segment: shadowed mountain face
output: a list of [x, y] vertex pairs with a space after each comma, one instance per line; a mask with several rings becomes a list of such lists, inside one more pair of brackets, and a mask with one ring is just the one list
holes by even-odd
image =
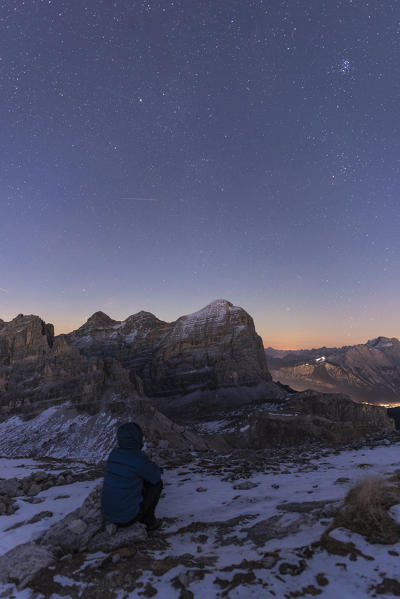
[[150, 313], [141, 311], [121, 322], [115, 322], [102, 313], [96, 313], [79, 329], [66, 336], [68, 343], [81, 351], [83, 355], [100, 358], [109, 357], [116, 358], [124, 368], [140, 377], [143, 382], [145, 394], [153, 398], [182, 396], [200, 392], [204, 395], [212, 394], [221, 389], [264, 386], [273, 390], [272, 379], [267, 367], [261, 339], [256, 333], [253, 320], [247, 312], [225, 300], [216, 300], [198, 312], [184, 316], [171, 323], [162, 322]]
[[144, 396], [163, 398], [189, 396], [194, 393], [200, 393], [205, 397], [227, 389], [241, 389], [242, 400], [246, 400], [246, 389], [275, 392], [280, 388], [274, 386], [267, 367], [261, 339], [255, 331], [253, 320], [242, 308], [236, 307], [226, 300], [217, 300], [198, 312], [182, 317], [171, 323], [161, 321], [148, 312], [138, 312], [120, 323], [101, 312], [94, 313], [83, 326], [68, 335], [54, 336], [53, 326], [45, 323], [37, 316], [18, 316], [9, 323], [0, 322], [0, 406], [2, 413], [38, 411], [49, 405], [70, 401], [74, 404], [89, 407], [96, 401], [106, 400], [114, 396], [124, 398]]
[[339, 348], [322, 348], [310, 350], [301, 350], [276, 353], [271, 347], [266, 350], [267, 361], [274, 379], [300, 390], [312, 388], [324, 392], [342, 392], [350, 394], [355, 400], [383, 404], [400, 402], [400, 341], [395, 338], [379, 337], [364, 344]]
[[40, 412], [48, 406], [68, 402], [88, 410], [93, 410], [96, 401], [104, 401], [116, 395], [122, 398], [140, 396], [140, 382], [134, 379], [130, 379], [128, 374], [117, 361], [110, 358], [102, 360], [89, 358], [67, 342], [64, 336], [54, 337], [53, 326], [45, 323], [37, 316], [26, 316], [20, 315], [8, 323], [4, 323], [0, 330], [0, 413], [4, 416], [14, 412], [29, 415]]

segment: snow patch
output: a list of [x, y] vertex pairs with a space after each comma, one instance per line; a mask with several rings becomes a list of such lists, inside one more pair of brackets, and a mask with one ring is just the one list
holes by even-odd
[[18, 416], [14, 416], [0, 424], [0, 455], [14, 457], [38, 455], [59, 458], [80, 459], [89, 462], [96, 462], [104, 460], [115, 443], [115, 433], [118, 422], [116, 418], [103, 412], [93, 415], [79, 414], [67, 404], [61, 406], [49, 408], [36, 417], [28, 421], [24, 421]]

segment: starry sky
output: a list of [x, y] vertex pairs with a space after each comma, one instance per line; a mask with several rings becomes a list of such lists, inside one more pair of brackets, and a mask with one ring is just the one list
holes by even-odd
[[400, 3], [393, 0], [44, 0], [0, 0], [0, 317], [7, 321], [19, 313], [34, 313], [55, 324], [56, 332], [66, 332], [81, 325], [92, 312], [102, 310], [118, 320], [145, 308], [166, 321], [194, 311], [221, 296], [248, 310], [267, 347], [291, 348], [358, 343], [379, 335], [400, 336], [398, 300], [400, 289]]

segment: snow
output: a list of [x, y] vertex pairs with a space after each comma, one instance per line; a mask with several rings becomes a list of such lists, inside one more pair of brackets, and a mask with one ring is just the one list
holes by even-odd
[[[178, 599], [180, 592], [171, 582], [178, 576], [195, 597], [227, 597], [234, 599], [269, 597], [290, 597], [308, 587], [321, 592], [323, 599], [351, 598], [360, 599], [376, 596], [375, 588], [386, 578], [398, 579], [398, 557], [388, 551], [400, 553], [400, 542], [389, 546], [370, 544], [361, 536], [343, 528], [331, 530], [331, 537], [345, 543], [353, 543], [362, 554], [354, 557], [331, 554], [316, 544], [332, 519], [300, 508], [310, 502], [321, 502], [322, 507], [340, 503], [350, 488], [363, 477], [373, 474], [389, 475], [399, 468], [400, 441], [389, 445], [336, 452], [329, 451], [288, 453], [273, 459], [257, 472], [244, 458], [242, 466], [236, 470], [229, 455], [208, 461], [203, 455], [194, 456], [194, 461], [178, 467], [167, 468], [164, 473], [164, 491], [156, 514], [165, 520], [161, 534], [164, 541], [149, 548], [149, 563], [172, 558], [176, 560], [171, 568], [157, 572], [143, 567], [138, 581], [144, 586], [148, 581], [156, 588], [160, 597]], [[76, 508], [98, 481], [91, 481], [56, 487], [43, 492], [44, 502], [36, 505], [28, 504], [18, 497], [19, 510], [13, 515], [0, 518], [1, 551], [33, 538], [57, 519]], [[102, 562], [106, 555], [99, 553], [86, 556], [82, 567], [67, 573], [54, 571], [54, 580], [67, 587], [75, 585], [81, 592], [93, 584], [93, 580], [85, 582], [85, 573], [92, 568], [100, 576]], [[287, 533], [270, 535], [259, 546], [253, 542], [249, 532], [256, 523], [260, 526], [272, 516]], [[53, 517], [6, 532], [6, 528], [17, 522], [29, 520], [34, 514], [44, 510], [53, 511]], [[194, 562], [199, 559], [209, 560], [203, 569], [203, 578], [190, 578], [189, 574], [200, 570], [194, 566], [188, 567], [183, 558], [186, 554]], [[21, 460], [2, 460], [1, 465], [11, 474], [21, 466]], [[400, 504], [390, 509], [391, 516], [400, 523]], [[248, 573], [255, 579], [236, 583], [234, 577]], [[122, 593], [115, 596], [136, 599], [138, 590]], [[26, 460], [28, 471], [34, 466], [33, 460]], [[317, 584], [321, 577], [328, 582], [324, 587]], [[67, 494], [69, 498], [56, 500], [55, 496]], [[392, 595], [383, 593], [378, 596], [389, 599]], [[250, 566], [243, 565], [243, 560], [253, 561]], [[94, 594], [99, 586], [86, 591]], [[269, 531], [271, 526], [268, 521], [264, 530]], [[290, 568], [299, 568], [295, 574]]]
[[135, 339], [137, 336], [138, 332], [139, 331], [135, 330], [129, 334], [124, 337], [126, 343], [132, 343]]
[[[38, 469], [38, 462], [35, 460], [27, 458], [11, 460], [7, 458], [0, 458], [0, 479], [18, 478], [19, 479], [23, 478], [27, 476], [31, 473]], [[40, 470], [50, 471], [50, 469], [46, 469], [46, 466], [41, 465]]]
[[[287, 526], [299, 517], [298, 513], [284, 513], [277, 507], [288, 502], [341, 501], [350, 487], [368, 474], [388, 474], [397, 469], [400, 444], [369, 449], [344, 451], [339, 454], [317, 459], [310, 458], [302, 471], [295, 463], [281, 463], [286, 472], [254, 472], [249, 479], [256, 487], [241, 491], [233, 488], [233, 483], [194, 467], [184, 477], [180, 469], [166, 471], [165, 477], [165, 498], [160, 501], [159, 517], [177, 518], [165, 531], [173, 537], [168, 553], [177, 556], [195, 552], [193, 533], [179, 533], [179, 529], [196, 522], [211, 524], [203, 529], [209, 538], [201, 544], [201, 555], [215, 556], [217, 560], [216, 573], [189, 585], [194, 596], [216, 596], [217, 588], [214, 583], [216, 577], [233, 579], [234, 573], [242, 571], [239, 567], [229, 572], [220, 572], [224, 567], [242, 563], [243, 558], [257, 561], [267, 552], [280, 551], [283, 560], [292, 563], [299, 563], [298, 550], [318, 540], [328, 525], [329, 519], [302, 525], [299, 531], [281, 538], [270, 539], [259, 549], [246, 540], [247, 529], [256, 523], [276, 515], [283, 515], [279, 524]], [[361, 536], [347, 531], [335, 530], [335, 537], [352, 542], [366, 555], [374, 556], [374, 560], [358, 559], [356, 564], [348, 557], [339, 557], [320, 550], [309, 559], [305, 571], [298, 576], [282, 577], [278, 569], [273, 576], [269, 569], [254, 570], [258, 583], [254, 585], [240, 585], [230, 591], [229, 597], [243, 598], [264, 596], [262, 583], [268, 585], [269, 596], [283, 597], [304, 587], [316, 584], [315, 577], [323, 572], [330, 584], [323, 588], [322, 596], [331, 599], [339, 597], [365, 598], [370, 596], [369, 587], [381, 581], [376, 565], [382, 565], [388, 578], [397, 578], [398, 566], [395, 558], [388, 555], [386, 546], [369, 545]], [[213, 523], [225, 522], [238, 517], [245, 519], [234, 531], [231, 542], [219, 546]], [[162, 597], [178, 597], [179, 593], [169, 584], [173, 577], [186, 571], [178, 566], [153, 583]], [[395, 506], [394, 511], [400, 519], [400, 506]], [[338, 478], [348, 478], [349, 482], [337, 483]], [[400, 544], [388, 548], [400, 551]], [[161, 559], [164, 553], [160, 552], [155, 556]], [[360, 467], [368, 464], [368, 468]]]
[[396, 505], [394, 505], [389, 511], [390, 516], [398, 523], [400, 524], [400, 504]]
[[[14, 514], [6, 516], [0, 516], [0, 556], [19, 544], [25, 543], [36, 538], [53, 523], [61, 519], [66, 515], [74, 510], [82, 504], [85, 498], [99, 482], [99, 480], [88, 481], [77, 482], [67, 485], [54, 486], [38, 494], [36, 497], [44, 499], [42, 502], [33, 504], [27, 502], [21, 497], [17, 498], [17, 504], [19, 508]], [[23, 522], [28, 521], [36, 515], [44, 511], [49, 511], [53, 513], [53, 517], [48, 517], [31, 524], [25, 524], [12, 530], [6, 530], [14, 525]], [[13, 461], [10, 461], [10, 467], [13, 467]]]
[[118, 422], [116, 418], [103, 412], [94, 415], [78, 414], [68, 403], [63, 405], [49, 408], [36, 417], [28, 421], [24, 421], [18, 416], [12, 417], [0, 424], [0, 455], [11, 457], [19, 457], [23, 455], [38, 455], [60, 458], [67, 458], [84, 460], [88, 462], [97, 462], [105, 458], [115, 443], [115, 433]]
[[[191, 334], [195, 330], [207, 327], [211, 332], [224, 323], [228, 316], [239, 316], [243, 311], [240, 307], [234, 306], [226, 300], [219, 299], [212, 302], [200, 310], [187, 315], [183, 316], [177, 320], [171, 333], [171, 337], [182, 339]], [[243, 326], [239, 320], [232, 319], [230, 323], [238, 333], [241, 331]]]
[[93, 342], [93, 337], [90, 335], [86, 335], [78, 338], [73, 341], [73, 345], [79, 348], [82, 348], [92, 344]]

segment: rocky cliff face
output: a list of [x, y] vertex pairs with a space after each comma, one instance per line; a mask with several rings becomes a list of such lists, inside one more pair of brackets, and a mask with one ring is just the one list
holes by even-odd
[[273, 378], [301, 390], [311, 388], [326, 392], [330, 391], [348, 393], [358, 401], [366, 401], [374, 403], [398, 403], [400, 399], [400, 341], [395, 338], [380, 337], [363, 344], [338, 348], [324, 348], [299, 352], [287, 352], [282, 356], [275, 355], [268, 350], [267, 357]]
[[217, 300], [199, 311], [182, 317], [171, 323], [162, 322], [149, 312], [140, 312], [121, 322], [114, 321], [102, 313], [96, 313], [81, 328], [66, 336], [69, 344], [80, 349], [85, 356], [114, 357], [127, 369], [141, 378], [146, 395], [153, 397], [166, 397], [186, 395], [198, 391], [212, 393], [220, 389], [241, 388], [245, 396], [245, 388], [268, 384], [273, 393], [272, 379], [267, 367], [261, 339], [256, 333], [253, 320], [247, 312], [225, 300]]
[[130, 379], [129, 374], [117, 361], [110, 358], [101, 359], [91, 358], [82, 354], [79, 349], [69, 344], [64, 336], [54, 337], [53, 326], [45, 323], [38, 316], [26, 316], [20, 315], [9, 323], [4, 323], [0, 331], [0, 412], [3, 416], [14, 413], [19, 413], [29, 416], [37, 413], [51, 405], [68, 402], [85, 409], [91, 409], [95, 402], [106, 399], [114, 393], [122, 397], [136, 396], [140, 394], [140, 382], [134, 378]]
[[9, 323], [0, 322], [0, 418], [2, 422], [2, 453], [6, 455], [33, 453], [65, 456], [74, 451], [81, 451], [79, 444], [92, 449], [88, 458], [99, 454], [100, 445], [108, 450], [110, 441], [109, 432], [125, 419], [138, 418], [155, 439], [163, 439], [173, 447], [204, 448], [208, 446], [195, 435], [176, 427], [149, 402], [146, 396], [161, 397], [164, 405], [173, 397], [180, 403], [182, 396], [189, 397], [195, 390], [207, 402], [211, 396], [216, 398], [221, 389], [235, 389], [239, 402], [245, 402], [250, 389], [259, 393], [283, 391], [271, 382], [260, 337], [255, 332], [253, 320], [245, 311], [224, 300], [218, 300], [196, 313], [182, 317], [171, 323], [162, 322], [149, 312], [140, 312], [121, 322], [113, 320], [102, 312], [97, 312], [79, 329], [68, 335], [54, 336], [53, 327], [36, 316], [19, 316]]
[[27, 316], [20, 314], [8, 324], [1, 320], [0, 327], [0, 365], [5, 365], [12, 364], [21, 359], [37, 359], [47, 354], [50, 350], [54, 342], [54, 329], [53, 325], [44, 323], [38, 316], [31, 315]]

